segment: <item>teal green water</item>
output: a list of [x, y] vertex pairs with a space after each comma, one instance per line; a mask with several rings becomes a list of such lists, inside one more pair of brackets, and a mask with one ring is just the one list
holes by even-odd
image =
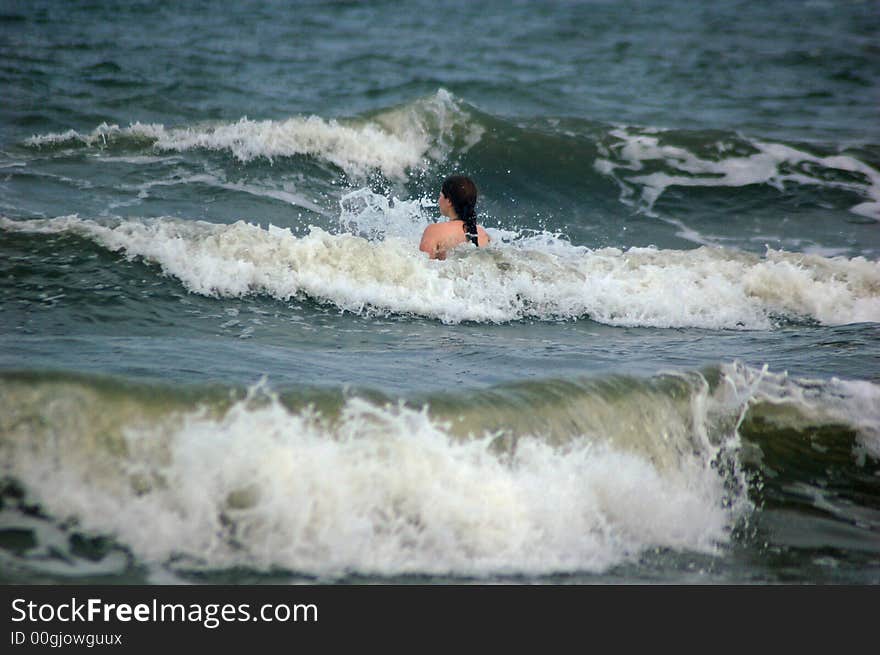
[[[0, 15], [0, 348], [1, 576], [5, 582], [450, 582], [877, 583], [880, 579], [880, 111], [880, 16], [871, 2], [729, 3], [697, 7], [685, 2], [472, 3], [261, 3], [257, 4], [7, 3]], [[446, 174], [471, 174], [480, 188], [478, 212], [494, 241], [487, 250], [457, 250], [444, 262], [429, 262], [416, 248], [423, 227], [439, 218], [435, 197]]]

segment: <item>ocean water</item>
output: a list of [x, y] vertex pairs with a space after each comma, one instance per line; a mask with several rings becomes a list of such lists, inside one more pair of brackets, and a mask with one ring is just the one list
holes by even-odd
[[[7, 583], [854, 583], [880, 584], [880, 13], [871, 1], [667, 2], [197, 2], [7, 2], [0, 15], [0, 581]], [[493, 239], [485, 250], [464, 246], [439, 263], [417, 251], [423, 227], [440, 218], [435, 199], [445, 175], [470, 174], [480, 187], [479, 217]]]

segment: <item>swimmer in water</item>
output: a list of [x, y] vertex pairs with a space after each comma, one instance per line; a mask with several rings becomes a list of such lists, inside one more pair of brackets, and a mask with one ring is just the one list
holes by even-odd
[[449, 176], [443, 183], [438, 200], [440, 212], [450, 220], [444, 222], [431, 224], [424, 230], [419, 247], [420, 250], [427, 253], [430, 259], [444, 260], [448, 251], [463, 243], [469, 241], [479, 247], [485, 247], [490, 242], [490, 238], [484, 229], [476, 223], [476, 214], [477, 186], [468, 176]]

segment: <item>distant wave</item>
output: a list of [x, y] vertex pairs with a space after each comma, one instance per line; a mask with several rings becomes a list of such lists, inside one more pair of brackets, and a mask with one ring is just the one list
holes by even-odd
[[728, 249], [703, 247], [692, 250], [584, 248], [545, 233], [520, 234], [489, 230], [495, 241], [477, 252], [465, 246], [453, 252], [446, 262], [430, 261], [417, 249], [418, 235], [427, 222], [414, 200], [383, 208], [373, 203], [340, 214], [350, 227], [361, 216], [378, 211], [387, 218], [384, 238], [371, 240], [358, 233], [333, 234], [316, 227], [303, 237], [273, 226], [268, 229], [242, 222], [226, 225], [169, 218], [99, 222], [74, 216], [32, 220], [0, 219], [2, 229], [31, 233], [68, 233], [85, 237], [110, 250], [155, 263], [194, 293], [228, 298], [260, 293], [280, 299], [304, 296], [356, 313], [400, 314], [434, 318], [449, 323], [473, 321], [502, 323], [527, 318], [546, 320], [586, 317], [609, 325], [727, 329], [769, 329], [784, 321], [803, 321], [834, 325], [861, 322], [880, 322], [880, 263], [863, 258], [827, 257], [772, 250], [761, 256]]
[[482, 129], [478, 124], [469, 124], [468, 113], [452, 95], [441, 89], [433, 95], [397, 108], [388, 109], [369, 118], [343, 120], [327, 119], [317, 116], [295, 117], [284, 120], [252, 120], [245, 117], [236, 122], [195, 127], [169, 128], [163, 125], [134, 123], [126, 128], [104, 123], [87, 135], [74, 131], [32, 136], [25, 145], [38, 148], [78, 145], [98, 147], [121, 143], [144, 144], [164, 151], [211, 150], [227, 151], [241, 161], [302, 155], [312, 156], [336, 166], [352, 176], [362, 176], [373, 170], [379, 170], [389, 177], [404, 178], [408, 169], [424, 165], [428, 161], [441, 161], [456, 144], [465, 149], [479, 141]]
[[609, 131], [600, 147], [600, 156], [595, 163], [596, 171], [613, 177], [621, 186], [622, 200], [650, 212], [661, 195], [673, 186], [688, 187], [741, 187], [758, 184], [766, 184], [782, 190], [785, 184], [811, 185], [844, 190], [863, 196], [866, 200], [851, 207], [853, 213], [880, 220], [880, 171], [853, 156], [839, 154], [827, 156], [818, 156], [788, 145], [729, 135], [717, 135], [716, 141], [700, 141], [686, 145], [674, 142], [684, 136], [663, 130], [620, 127]]
[[87, 134], [73, 130], [33, 136], [25, 141], [26, 147], [39, 149], [78, 148], [128, 148], [178, 152], [201, 150], [227, 152], [242, 162], [305, 155], [334, 166], [353, 178], [363, 178], [376, 170], [393, 180], [407, 180], [413, 172], [443, 162], [483, 144], [491, 155], [481, 166], [500, 166], [507, 171], [538, 169], [550, 182], [558, 175], [567, 180], [574, 174], [591, 194], [606, 193], [607, 179], [619, 186], [619, 200], [651, 215], [658, 200], [672, 188], [738, 188], [762, 184], [781, 190], [792, 185], [842, 191], [852, 194], [855, 201], [848, 209], [855, 214], [880, 222], [880, 170], [874, 157], [844, 151], [818, 155], [809, 148], [726, 131], [692, 131], [608, 124], [582, 119], [516, 120], [485, 113], [441, 88], [434, 94], [369, 114], [347, 118], [296, 116], [281, 120], [255, 120], [244, 117], [234, 122], [176, 127], [136, 122], [128, 126], [102, 124]]

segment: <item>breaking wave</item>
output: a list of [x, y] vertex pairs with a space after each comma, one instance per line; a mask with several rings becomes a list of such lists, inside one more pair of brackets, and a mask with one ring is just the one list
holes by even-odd
[[[364, 203], [362, 198], [346, 196], [339, 220], [349, 232], [334, 234], [314, 226], [302, 237], [285, 228], [263, 227], [243, 222], [227, 225], [167, 218], [103, 222], [75, 217], [13, 221], [0, 217], [0, 228], [29, 233], [67, 233], [87, 238], [108, 249], [158, 265], [164, 274], [175, 277], [189, 292], [210, 296], [237, 297], [259, 293], [283, 300], [303, 296], [355, 313], [414, 315], [454, 323], [469, 321], [504, 323], [523, 319], [554, 320], [586, 317], [609, 325], [725, 329], [770, 329], [784, 321], [804, 321], [832, 325], [880, 321], [880, 263], [861, 258], [830, 257], [769, 250], [762, 256], [723, 248], [703, 247], [692, 250], [590, 248], [575, 246], [549, 233], [515, 233], [489, 229], [494, 243], [478, 251], [462, 246], [444, 262], [428, 260], [418, 249], [418, 235], [427, 223], [418, 201]], [[386, 219], [382, 239], [363, 235], [376, 231], [375, 212]]]

